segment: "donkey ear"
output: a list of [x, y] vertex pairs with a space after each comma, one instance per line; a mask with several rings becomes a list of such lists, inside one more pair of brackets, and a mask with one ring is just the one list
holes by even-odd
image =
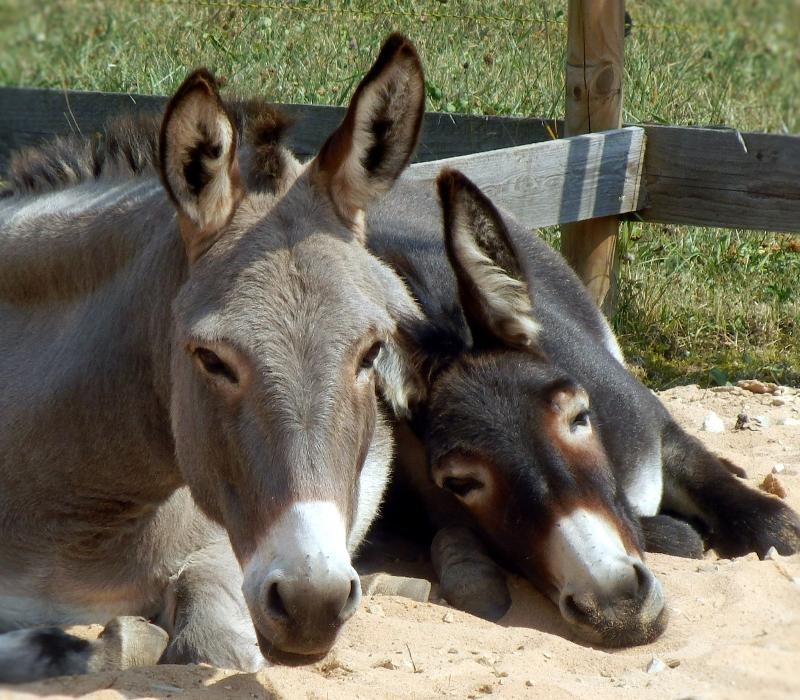
[[460, 299], [476, 345], [488, 346], [500, 344], [519, 348], [534, 348], [540, 326], [533, 317], [529, 291], [518, 257], [502, 217], [488, 198], [464, 175], [454, 170], [444, 170], [438, 177], [437, 184], [444, 217], [444, 238], [448, 257], [457, 277]]
[[165, 188], [178, 209], [180, 229], [190, 261], [194, 261], [213, 243], [223, 226], [228, 222], [240, 200], [241, 191], [236, 160], [236, 128], [222, 102], [216, 81], [208, 71], [201, 69], [190, 74], [169, 102], [162, 122], [159, 145], [161, 175]]
[[363, 213], [371, 201], [388, 191], [408, 163], [416, 146], [424, 108], [424, 80], [421, 62], [413, 45], [401, 34], [392, 34], [384, 44], [375, 63], [356, 89], [342, 123], [324, 144], [312, 166], [312, 179], [328, 194], [341, 218], [360, 236], [364, 238]]

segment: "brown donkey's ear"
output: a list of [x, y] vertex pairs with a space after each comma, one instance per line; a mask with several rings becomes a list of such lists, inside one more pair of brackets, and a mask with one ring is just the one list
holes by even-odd
[[208, 71], [201, 69], [190, 74], [169, 102], [162, 122], [159, 145], [161, 176], [166, 189], [178, 209], [180, 230], [190, 261], [195, 261], [213, 243], [223, 226], [228, 222], [240, 200], [241, 192], [236, 161], [236, 129], [222, 102], [215, 79]]
[[444, 232], [447, 255], [457, 277], [460, 299], [476, 345], [489, 346], [500, 344], [520, 348], [535, 348], [539, 325], [533, 317], [529, 291], [517, 254], [502, 217], [489, 199], [464, 175], [454, 170], [444, 170], [438, 177], [437, 184], [444, 217]]
[[364, 240], [363, 212], [371, 201], [389, 190], [408, 163], [416, 146], [424, 108], [424, 80], [421, 62], [412, 44], [400, 34], [392, 34], [385, 42], [375, 63], [356, 89], [343, 122], [324, 144], [312, 166], [311, 175], [317, 185], [327, 192], [341, 218]]

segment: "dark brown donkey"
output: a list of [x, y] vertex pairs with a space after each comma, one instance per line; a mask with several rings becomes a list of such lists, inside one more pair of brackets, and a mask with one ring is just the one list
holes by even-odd
[[610, 327], [562, 258], [512, 219], [502, 213], [463, 175], [449, 170], [438, 181], [441, 209], [430, 187], [405, 181], [369, 216], [369, 247], [403, 276], [427, 318], [409, 328], [421, 350], [429, 384], [428, 400], [415, 409], [412, 421], [399, 427], [399, 481], [422, 496], [437, 532], [431, 551], [445, 597], [454, 605], [492, 619], [501, 616], [510, 603], [503, 573], [483, 549], [488, 546], [495, 559], [526, 576], [553, 600], [579, 637], [606, 645], [633, 645], [654, 639], [667, 624], [663, 589], [642, 560], [643, 549], [699, 556], [704, 545], [693, 528], [668, 514], [695, 522], [720, 555], [764, 554], [771, 545], [784, 554], [800, 549], [800, 519], [779, 500], [750, 489], [734, 476], [735, 467], [716, 457], [678, 427], [657, 398], [628, 371]]
[[313, 161], [302, 166], [274, 140], [283, 125], [278, 114], [257, 105], [225, 106], [212, 76], [202, 69], [190, 75], [169, 103], [162, 122], [117, 124], [100, 139], [59, 141], [16, 156], [0, 208], [0, 632], [0, 681], [94, 669], [93, 646], [51, 630], [24, 630], [33, 626], [99, 622], [127, 614], [151, 618], [170, 632], [165, 662], [202, 662], [252, 671], [263, 663], [262, 651], [312, 656], [326, 652], [360, 602], [360, 583], [350, 558], [373, 518], [386, 480], [393, 442], [378, 393], [399, 413], [418, 389], [397, 327], [420, 314], [399, 278], [364, 249], [364, 209], [393, 185], [415, 148], [424, 102], [423, 74], [416, 51], [402, 36], [392, 35], [355, 93], [344, 120]]

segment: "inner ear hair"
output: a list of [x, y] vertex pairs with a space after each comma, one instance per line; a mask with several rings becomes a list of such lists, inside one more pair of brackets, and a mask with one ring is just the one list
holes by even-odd
[[413, 45], [402, 34], [391, 34], [384, 43], [374, 64], [356, 89], [342, 123], [326, 141], [315, 160], [312, 175], [319, 186], [327, 192], [340, 218], [360, 236], [364, 237], [363, 212], [371, 202], [389, 190], [409, 162], [416, 146], [424, 110], [424, 80], [421, 62]]
[[160, 171], [165, 188], [181, 215], [180, 227], [190, 258], [197, 258], [233, 214], [241, 195], [241, 187], [235, 159], [237, 135], [235, 124], [222, 102], [215, 79], [206, 69], [200, 69], [189, 75], [168, 104], [163, 118], [159, 141]]
[[448, 257], [457, 278], [461, 302], [476, 345], [503, 345], [534, 350], [540, 326], [533, 316], [528, 286], [512, 242], [502, 217], [489, 199], [464, 175], [454, 170], [443, 170], [437, 182], [444, 218], [445, 242]]
[[384, 352], [380, 353], [375, 363], [379, 389], [384, 399], [390, 406], [395, 416], [399, 418], [409, 418], [413, 413], [414, 408], [426, 399], [427, 387], [422, 374], [422, 358], [418, 353], [410, 336], [398, 327], [393, 335], [384, 344]]

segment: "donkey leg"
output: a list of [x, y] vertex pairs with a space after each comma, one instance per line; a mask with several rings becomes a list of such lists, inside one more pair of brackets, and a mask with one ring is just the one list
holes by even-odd
[[157, 663], [167, 643], [167, 633], [160, 628], [139, 617], [119, 617], [111, 621], [96, 640], [87, 640], [70, 634], [58, 627], [26, 629], [0, 634], [0, 683], [18, 683], [29, 682], [62, 675], [77, 675], [107, 670], [119, 670], [135, 666], [152, 665]]
[[436, 533], [431, 545], [431, 559], [440, 584], [441, 594], [450, 604], [457, 608], [488, 620], [496, 621], [507, 612], [511, 604], [511, 600], [504, 572], [490, 557], [478, 537], [467, 527], [449, 526], [441, 529]]
[[762, 558], [773, 545], [779, 553], [785, 555], [800, 551], [800, 517], [779, 499], [747, 487], [735, 476], [730, 464], [709, 452], [700, 441], [682, 431], [676, 424], [670, 423], [665, 429], [663, 437], [664, 475], [664, 493], [662, 508], [686, 517], [699, 519], [708, 530], [708, 542], [721, 556], [732, 557], [754, 552]]
[[68, 634], [58, 627], [17, 630], [0, 635], [0, 683], [23, 683], [61, 675], [75, 675], [89, 673], [91, 660], [99, 654], [96, 643]]
[[661, 515], [640, 517], [640, 522], [644, 536], [645, 552], [660, 553], [687, 558], [702, 558], [704, 549], [703, 541], [699, 533], [688, 523], [665, 515]]
[[169, 583], [164, 621], [171, 632], [171, 639], [160, 661], [173, 664], [201, 663], [248, 672], [255, 672], [266, 664], [258, 645], [254, 628], [241, 590], [243, 575], [228, 541], [219, 541], [193, 553]]

